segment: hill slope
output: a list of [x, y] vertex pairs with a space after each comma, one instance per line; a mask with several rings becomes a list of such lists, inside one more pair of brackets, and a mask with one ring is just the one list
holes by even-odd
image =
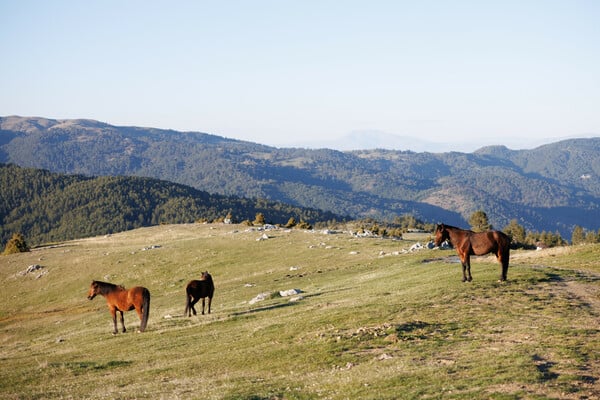
[[281, 149], [195, 132], [182, 132], [136, 127], [119, 127], [88, 120], [53, 120], [38, 118], [0, 117], [0, 161], [59, 172], [92, 175], [130, 175], [152, 177], [188, 185], [207, 192], [255, 198], [260, 197], [352, 216], [391, 219], [397, 215], [409, 213], [425, 221], [442, 221], [463, 226], [472, 212], [483, 208], [494, 226], [501, 228], [514, 218], [529, 230], [558, 231], [568, 239], [575, 224], [596, 231], [600, 215], [600, 138], [571, 140], [543, 146], [532, 150], [510, 150], [502, 146], [485, 148], [473, 153], [420, 153], [379, 150], [344, 152], [331, 150]]
[[263, 213], [267, 222], [285, 224], [291, 217], [311, 223], [343, 218], [332, 213], [288, 205], [277, 202], [211, 194], [186, 186], [156, 179], [135, 177], [100, 177], [94, 178], [77, 175], [64, 175], [36, 169], [0, 164], [0, 243], [5, 244], [13, 233], [23, 233], [31, 245], [118, 232], [146, 226], [168, 223], [187, 223], [203, 219], [212, 220], [225, 218], [229, 212], [236, 221], [253, 220], [258, 212]]
[[[390, 399], [449, 398], [458, 400], [487, 399], [592, 399], [600, 397], [600, 332], [598, 328], [600, 280], [600, 245], [513, 252], [507, 283], [497, 283], [498, 266], [493, 257], [473, 260], [473, 283], [461, 283], [459, 265], [451, 262], [455, 251], [434, 250], [400, 253], [415, 243], [295, 230], [270, 232], [268, 240], [256, 241], [262, 233], [225, 225], [182, 224], [150, 227], [43, 248], [31, 252], [0, 257], [0, 338], [0, 397], [4, 399], [124, 398], [271, 399]], [[146, 332], [136, 333], [140, 323], [135, 311], [125, 313], [126, 333], [112, 334], [112, 320], [102, 296], [90, 301], [85, 298], [92, 278], [151, 290], [150, 318]], [[216, 288], [211, 315], [184, 318], [185, 284], [207, 270], [212, 274]], [[292, 289], [303, 290], [293, 301], [278, 292]], [[26, 274], [29, 265], [40, 265], [39, 269]], [[265, 300], [251, 302], [265, 292]]]

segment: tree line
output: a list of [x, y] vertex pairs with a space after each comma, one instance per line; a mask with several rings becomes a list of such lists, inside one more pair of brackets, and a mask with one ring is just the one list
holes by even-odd
[[161, 224], [221, 220], [228, 215], [240, 221], [253, 220], [257, 213], [262, 213], [269, 223], [285, 224], [291, 218], [313, 224], [317, 221], [342, 220], [346, 217], [315, 209], [300, 207], [260, 198], [252, 199], [210, 194], [187, 186], [150, 178], [132, 177], [92, 177], [58, 174], [39, 169], [23, 168], [7, 164], [0, 164], [0, 244], [5, 245], [14, 233], [20, 233], [33, 245], [119, 232], [136, 228]]
[[[210, 194], [190, 187], [156, 179], [135, 177], [91, 177], [51, 173], [45, 170], [18, 167], [10, 164], [0, 164], [0, 239], [0, 245], [6, 246], [5, 251], [28, 248], [24, 240], [34, 245], [118, 232], [146, 226], [171, 223], [210, 222], [243, 223], [247, 225], [258, 225], [269, 223], [290, 228], [336, 228], [349, 223], [358, 231], [368, 231], [377, 236], [402, 238], [403, 233], [413, 229], [432, 233], [436, 225], [421, 220], [410, 214], [403, 214], [390, 221], [380, 221], [370, 218], [357, 220], [314, 209], [293, 206], [260, 198], [252, 199]], [[514, 219], [502, 230], [510, 236], [514, 247], [534, 248], [539, 246], [550, 247], [568, 244], [558, 232], [528, 231]], [[600, 243], [600, 231], [594, 233], [576, 225], [571, 238], [572, 244]], [[473, 231], [483, 231], [493, 228], [485, 211], [476, 211], [468, 221]]]
[[[508, 235], [511, 239], [513, 247], [531, 248], [538, 247], [549, 247], [562, 246], [568, 244], [566, 239], [562, 238], [559, 232], [535, 231], [528, 231], [515, 219], [513, 219], [501, 230]], [[586, 244], [600, 243], [600, 228], [597, 232], [588, 230], [576, 225], [573, 229], [571, 239], [571, 244], [575, 245], [582, 244]], [[480, 210], [473, 213], [468, 221], [473, 231], [480, 232], [485, 231], [493, 228], [488, 219], [487, 215], [484, 211]]]

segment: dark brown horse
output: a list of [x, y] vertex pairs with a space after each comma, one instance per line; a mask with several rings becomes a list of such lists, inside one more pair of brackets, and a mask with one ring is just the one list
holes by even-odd
[[143, 332], [147, 325], [149, 315], [150, 299], [150, 293], [147, 288], [138, 286], [127, 290], [122, 286], [100, 281], [92, 281], [87, 298], [91, 301], [96, 295], [100, 294], [106, 298], [108, 307], [113, 318], [114, 330], [113, 334], [117, 334], [117, 312], [119, 312], [123, 332], [126, 332], [124, 320], [123, 312], [135, 309], [141, 321], [139, 331]]
[[214, 292], [214, 284], [211, 275], [206, 271], [202, 272], [200, 280], [193, 280], [188, 283], [186, 287], [186, 305], [184, 315], [190, 317], [192, 312], [197, 315], [194, 305], [198, 302], [201, 297], [202, 300], [202, 315], [204, 315], [205, 305], [205, 298], [208, 297], [208, 313], [211, 314], [211, 305]]
[[460, 258], [462, 264], [463, 278], [463, 282], [472, 280], [470, 268], [470, 255], [476, 255], [478, 256], [490, 253], [494, 253], [501, 265], [501, 270], [500, 281], [506, 281], [509, 264], [510, 239], [507, 235], [500, 231], [495, 230], [478, 233], [469, 230], [465, 230], [447, 225], [441, 224], [436, 227], [434, 243], [438, 246], [447, 239], [456, 250]]

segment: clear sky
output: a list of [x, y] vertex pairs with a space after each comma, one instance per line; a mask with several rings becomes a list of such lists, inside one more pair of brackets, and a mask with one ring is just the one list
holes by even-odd
[[[0, 0], [0, 116], [14, 115], [56, 118], [90, 118], [116, 125], [131, 125], [203, 132], [276, 146], [328, 142], [356, 132], [374, 132], [413, 137], [428, 141], [456, 143], [457, 150], [472, 150], [484, 144], [504, 144], [516, 149], [561, 138], [600, 136], [600, 0], [437, 1], [321, 0], [283, 1], [122, 1]], [[475, 145], [463, 144], [473, 139]]]

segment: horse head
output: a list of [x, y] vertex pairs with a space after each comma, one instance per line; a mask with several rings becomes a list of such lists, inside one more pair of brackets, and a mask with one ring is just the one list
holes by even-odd
[[94, 299], [94, 298], [98, 293], [99, 295], [99, 286], [97, 281], [92, 281], [88, 294], [87, 298], [90, 300]]
[[200, 280], [212, 280], [212, 276], [210, 275], [208, 271], [205, 271], [201, 273], [201, 277]]
[[435, 231], [435, 236], [434, 243], [436, 246], [440, 246], [444, 241], [449, 239], [449, 234], [444, 224], [442, 223], [443, 224], [438, 224]]

